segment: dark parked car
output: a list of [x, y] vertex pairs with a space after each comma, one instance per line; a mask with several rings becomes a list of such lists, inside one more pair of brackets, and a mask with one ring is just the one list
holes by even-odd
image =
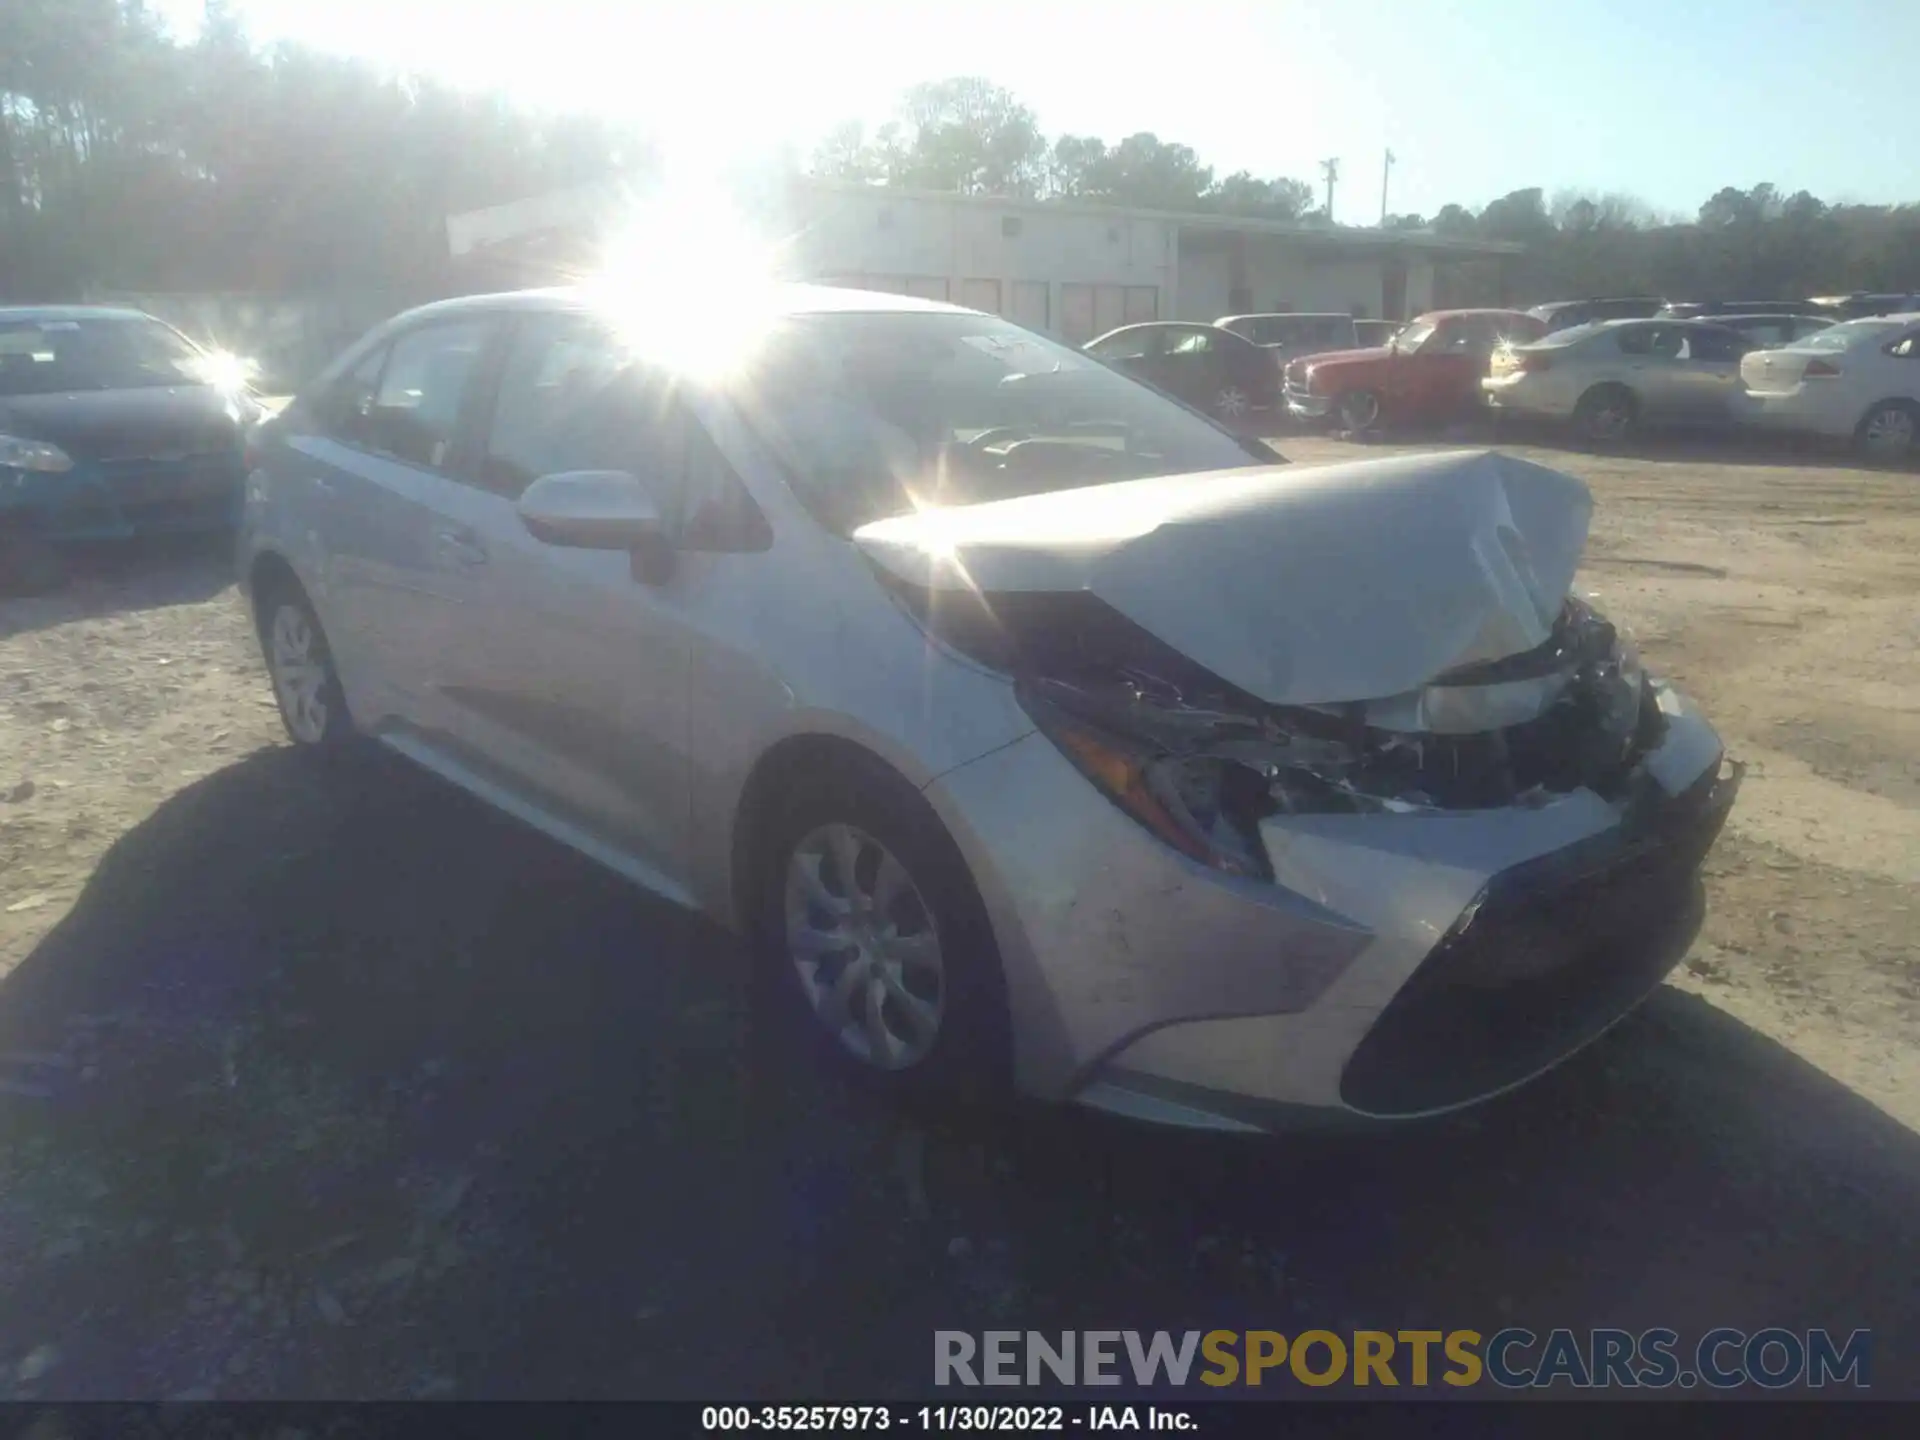
[[1759, 348], [1777, 348], [1790, 345], [1810, 334], [1832, 327], [1834, 320], [1821, 316], [1774, 314], [1714, 316], [1714, 324], [1737, 332]]
[[58, 583], [61, 546], [72, 541], [128, 538], [151, 533], [219, 530], [235, 526], [243, 494], [242, 434], [260, 412], [232, 358], [206, 352], [171, 327], [142, 312], [96, 307], [0, 308], [0, 588], [31, 591]]
[[1226, 422], [1243, 421], [1253, 412], [1272, 408], [1279, 400], [1284, 356], [1219, 326], [1200, 322], [1148, 322], [1121, 327], [1085, 344], [1084, 351]]
[[1659, 297], [1603, 297], [1580, 300], [1549, 302], [1534, 306], [1527, 312], [1543, 322], [1548, 333], [1607, 320], [1649, 318], [1660, 312], [1665, 302]]
[[1345, 313], [1302, 313], [1289, 312], [1230, 316], [1218, 320], [1214, 323], [1262, 346], [1286, 352], [1286, 357], [1358, 348], [1364, 342], [1359, 337], [1355, 320]]
[[1691, 319], [1737, 315], [1780, 315], [1784, 314], [1826, 316], [1828, 312], [1818, 302], [1807, 300], [1776, 300], [1730, 300], [1670, 303], [1662, 307], [1655, 318], [1668, 319]]

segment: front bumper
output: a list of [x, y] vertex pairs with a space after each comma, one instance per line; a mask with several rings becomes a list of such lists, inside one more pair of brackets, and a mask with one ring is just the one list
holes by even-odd
[[1323, 419], [1331, 413], [1334, 403], [1334, 397], [1312, 393], [1288, 384], [1283, 393], [1287, 410], [1294, 417], [1304, 419]]
[[24, 524], [43, 539], [57, 543], [131, 539], [144, 535], [217, 532], [234, 528], [241, 512], [243, 477], [238, 452], [188, 457], [176, 461], [82, 462], [66, 472], [0, 472], [0, 517]]
[[1458, 1108], [1517, 1085], [1581, 1048], [1633, 1008], [1681, 958], [1698, 922], [1697, 871], [1739, 784], [1711, 728], [1679, 695], [1660, 690], [1668, 734], [1641, 764], [1637, 796], [1614, 804], [1580, 790], [1535, 807], [1452, 813], [1275, 817], [1262, 830], [1278, 884], [1244, 882], [1198, 866], [1167, 850], [1102, 798], [1037, 734], [947, 775], [929, 790], [979, 880], [1001, 947], [1014, 1023], [1017, 1081], [1030, 1093], [1193, 1127], [1272, 1130], [1301, 1121], [1402, 1118]]

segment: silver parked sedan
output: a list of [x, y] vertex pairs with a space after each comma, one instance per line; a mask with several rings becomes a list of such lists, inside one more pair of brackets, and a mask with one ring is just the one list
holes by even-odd
[[748, 934], [821, 1051], [886, 1088], [1029, 1094], [1197, 1127], [1259, 1130], [1302, 1110], [1397, 1118], [1459, 1107], [1522, 1082], [1592, 1039], [1641, 1000], [1681, 956], [1700, 919], [1697, 873], [1739, 779], [1711, 728], [1571, 586], [1587, 530], [1590, 496], [1576, 479], [1498, 454], [1455, 453], [1298, 468], [1110, 369], [997, 318], [906, 297], [795, 287], [772, 300], [725, 365], [677, 363], [682, 338], [562, 292], [454, 301], [405, 314], [366, 337], [263, 431], [254, 445], [239, 562], [287, 729], [298, 746], [325, 752], [372, 738], [655, 891]]
[[1496, 352], [1481, 389], [1495, 412], [1566, 421], [1590, 441], [1619, 442], [1640, 427], [1723, 426], [1735, 418], [1741, 398], [1740, 360], [1757, 342], [1732, 329], [1712, 322], [1684, 320], [1617, 320], [1586, 325], [1553, 333], [1541, 340]]

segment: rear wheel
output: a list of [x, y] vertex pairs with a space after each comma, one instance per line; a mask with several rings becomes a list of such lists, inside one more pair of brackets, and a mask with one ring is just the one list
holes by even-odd
[[325, 634], [308, 598], [295, 582], [283, 579], [271, 585], [259, 598], [258, 611], [262, 649], [284, 727], [295, 745], [312, 750], [339, 750], [356, 736]]
[[842, 1072], [898, 1099], [989, 1100], [1004, 1092], [1009, 1076], [1008, 1023], [1002, 970], [985, 910], [959, 851], [922, 798], [894, 774], [875, 764], [836, 763], [796, 779], [770, 817], [761, 864], [755, 930], [763, 961], [792, 1023]]
[[1862, 452], [1873, 459], [1884, 461], [1903, 461], [1920, 452], [1920, 407], [1909, 401], [1894, 399], [1880, 402], [1869, 409], [1856, 429], [1856, 443]]
[[1340, 428], [1353, 433], [1365, 433], [1378, 426], [1381, 410], [1380, 395], [1370, 390], [1352, 391], [1340, 399], [1336, 411]]
[[1246, 418], [1251, 408], [1251, 400], [1247, 392], [1239, 386], [1229, 383], [1219, 388], [1212, 402], [1212, 410], [1216, 417], [1228, 421], [1240, 421]]
[[1600, 444], [1617, 444], [1626, 440], [1638, 424], [1639, 410], [1634, 395], [1622, 385], [1603, 385], [1594, 388], [1581, 397], [1573, 416], [1575, 429], [1587, 440]]

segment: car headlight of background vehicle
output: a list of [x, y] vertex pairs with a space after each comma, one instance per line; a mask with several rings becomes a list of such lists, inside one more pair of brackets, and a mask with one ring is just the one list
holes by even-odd
[[33, 471], [55, 473], [70, 470], [73, 465], [72, 458], [58, 446], [48, 442], [26, 439], [0, 434], [0, 470]]

